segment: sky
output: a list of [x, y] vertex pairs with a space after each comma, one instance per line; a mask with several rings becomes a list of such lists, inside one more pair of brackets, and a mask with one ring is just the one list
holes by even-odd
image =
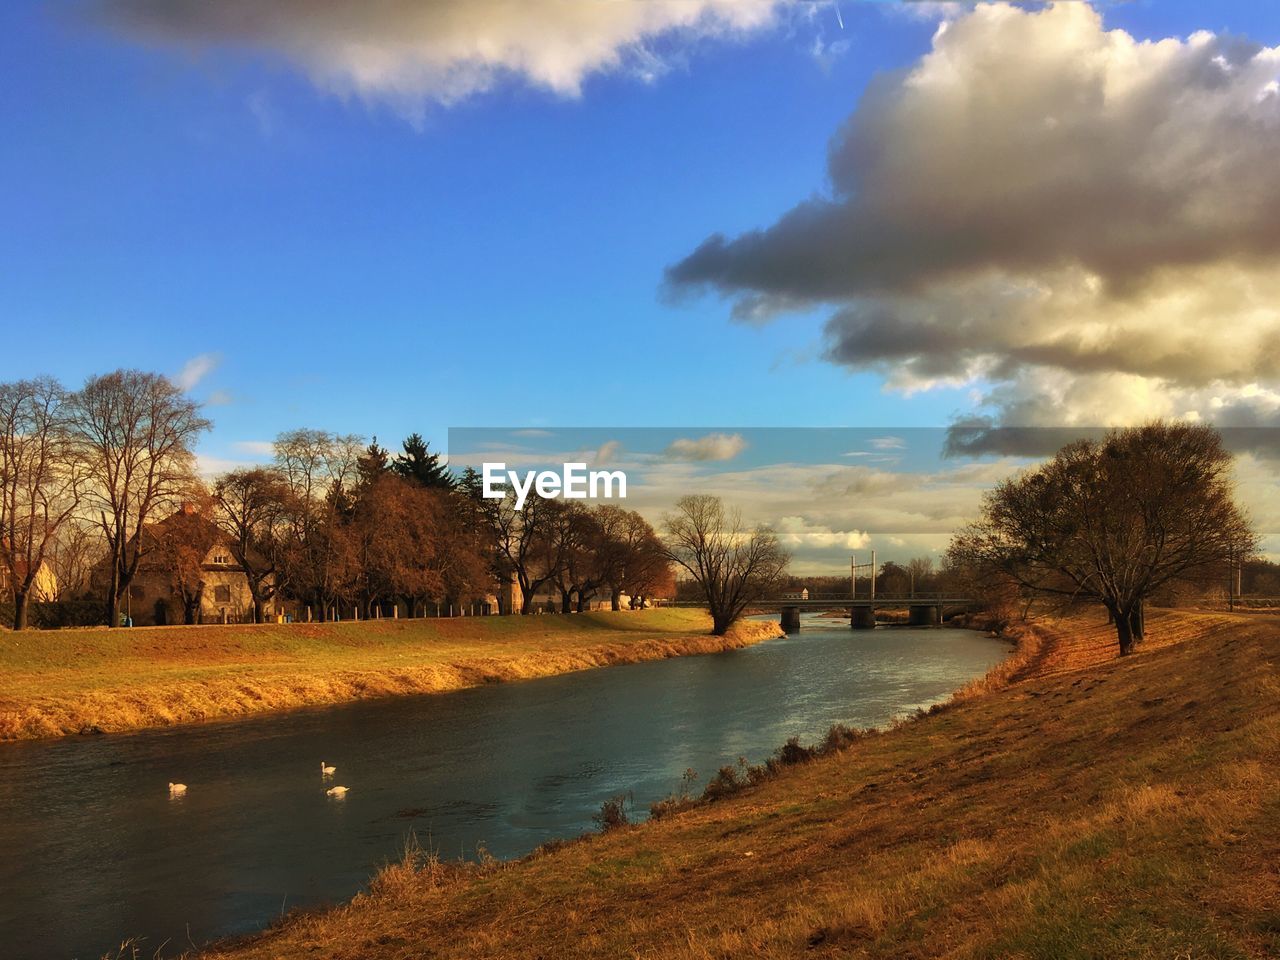
[[332, 0], [15, 0], [0, 6], [0, 196], [8, 228], [0, 233], [0, 380], [51, 372], [69, 385], [122, 365], [167, 373], [205, 404], [215, 426], [198, 447], [207, 472], [262, 459], [279, 431], [305, 426], [375, 436], [391, 447], [413, 430], [444, 448], [450, 427], [706, 427], [689, 438], [749, 427], [943, 428], [957, 422], [1079, 427], [1177, 415], [1239, 427], [1280, 423], [1280, 177], [1280, 13], [1265, 3], [1158, 0], [1061, 4], [801, 3], [782, 0], [373, 0], [355, 5]]

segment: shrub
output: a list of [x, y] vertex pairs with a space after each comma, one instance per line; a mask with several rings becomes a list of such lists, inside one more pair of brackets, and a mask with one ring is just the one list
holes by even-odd
[[[711, 802], [730, 796], [739, 791], [745, 784], [744, 780], [739, 777], [739, 768], [729, 765], [720, 768], [715, 775], [707, 784], [702, 794], [702, 800]], [[739, 766], [744, 766], [741, 762]]]
[[[30, 601], [28, 608], [28, 626], [37, 629], [58, 629], [72, 627], [99, 626], [104, 623], [103, 602], [96, 600]], [[13, 623], [14, 605], [12, 601], [0, 602], [0, 623], [7, 627]]]
[[820, 745], [816, 748], [816, 752], [821, 755], [827, 755], [839, 752], [851, 746], [859, 740], [868, 736], [873, 731], [854, 729], [842, 724], [833, 724], [828, 731]]
[[779, 748], [775, 752], [773, 758], [779, 766], [788, 766], [807, 762], [812, 759], [815, 753], [815, 749], [811, 747], [805, 747], [800, 744], [798, 737], [791, 737]]
[[630, 799], [629, 794], [620, 794], [609, 798], [604, 801], [599, 812], [593, 816], [593, 820], [600, 828], [602, 833], [607, 833], [613, 830], [624, 828], [630, 825], [630, 819], [627, 809], [627, 805]]
[[438, 888], [444, 878], [446, 870], [435, 852], [424, 850], [420, 845], [415, 834], [411, 832], [406, 838], [403, 852], [399, 860], [387, 863], [370, 881], [369, 894], [374, 897], [402, 900], [411, 895]]
[[650, 805], [650, 819], [659, 819], [681, 811], [695, 805], [697, 801], [690, 797], [690, 789], [699, 777], [692, 768], [687, 768], [682, 776], [678, 793], [669, 796]]

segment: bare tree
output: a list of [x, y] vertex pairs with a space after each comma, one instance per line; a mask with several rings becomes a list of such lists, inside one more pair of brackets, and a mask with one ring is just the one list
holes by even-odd
[[104, 559], [104, 546], [97, 523], [77, 514], [60, 527], [46, 558], [53, 570], [57, 583], [57, 600], [80, 598], [89, 587], [91, 570]]
[[916, 592], [929, 590], [933, 588], [934, 563], [932, 558], [928, 556], [917, 556], [908, 561], [904, 568], [908, 576], [909, 583], [908, 588], [910, 593], [914, 596]]
[[470, 522], [492, 546], [492, 572], [500, 582], [513, 577], [521, 592], [521, 614], [532, 614], [535, 593], [555, 577], [558, 568], [555, 530], [556, 508], [547, 506], [555, 502], [536, 496], [528, 497], [522, 507], [517, 508], [514, 494], [510, 492], [500, 500], [483, 497], [480, 475], [468, 467], [459, 483], [468, 510]]
[[600, 580], [609, 590], [612, 610], [621, 610], [621, 594], [626, 591], [635, 599], [652, 595], [654, 591], [670, 584], [672, 580], [670, 563], [665, 546], [651, 525], [637, 511], [629, 511], [615, 505], [607, 504], [598, 507], [596, 512], [602, 541], [596, 552]]
[[71, 424], [85, 459], [89, 481], [87, 501], [93, 508], [107, 543], [110, 570], [105, 609], [110, 627], [118, 626], [120, 606], [148, 546], [142, 529], [162, 511], [178, 506], [190, 488], [193, 475], [192, 443], [211, 424], [201, 416], [198, 404], [186, 397], [178, 387], [162, 375], [133, 370], [122, 370], [90, 378], [72, 402]]
[[708, 495], [689, 495], [677, 501], [675, 512], [663, 518], [669, 560], [685, 568], [703, 590], [713, 621], [713, 634], [724, 635], [750, 605], [765, 596], [778, 582], [791, 558], [770, 528], [763, 526], [746, 529], [737, 510], [727, 511], [720, 498]]
[[603, 543], [603, 531], [596, 512], [581, 503], [564, 500], [549, 504], [553, 516], [550, 543], [554, 566], [552, 578], [561, 595], [561, 613], [584, 612], [587, 604], [602, 584], [600, 554]]
[[1066, 446], [1047, 464], [1001, 484], [986, 497], [983, 518], [956, 536], [948, 552], [949, 566], [965, 566], [997, 581], [1013, 581], [1028, 594], [1103, 604], [1115, 622], [1120, 655], [1128, 655], [1145, 631], [1143, 604], [1154, 592], [1173, 581], [1200, 576], [1256, 549], [1256, 537], [1235, 501], [1231, 475], [1232, 457], [1212, 427], [1158, 422], [1138, 428], [1114, 431], [1101, 441], [1080, 441]]
[[349, 507], [349, 493], [355, 479], [357, 464], [363, 448], [363, 439], [354, 435], [336, 435], [317, 430], [300, 429], [282, 433], [275, 441], [275, 462], [292, 495], [294, 507], [288, 519], [288, 541], [281, 559], [287, 577], [298, 594], [315, 605], [318, 619], [327, 619], [328, 606], [338, 599], [347, 578], [342, 574], [346, 552], [339, 527], [340, 516]]
[[296, 504], [292, 493], [281, 472], [268, 466], [236, 470], [221, 477], [214, 486], [215, 521], [229, 538], [229, 548], [245, 574], [253, 601], [254, 623], [262, 623], [264, 607], [281, 590], [282, 584], [280, 561], [288, 519], [296, 514]]
[[0, 384], [0, 558], [15, 606], [13, 629], [20, 630], [27, 626], [29, 600], [36, 589], [61, 530], [75, 515], [81, 496], [84, 466], [68, 429], [68, 395], [53, 378], [43, 377], [14, 383]]

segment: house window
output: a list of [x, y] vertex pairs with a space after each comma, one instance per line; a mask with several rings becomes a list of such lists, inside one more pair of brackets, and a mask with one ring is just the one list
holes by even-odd
[[231, 600], [231, 591], [229, 585], [217, 585], [214, 592], [215, 596], [215, 602], [220, 603], [229, 603]]
[[213, 558], [213, 563], [225, 565], [230, 564], [230, 557], [224, 553], [216, 553]]

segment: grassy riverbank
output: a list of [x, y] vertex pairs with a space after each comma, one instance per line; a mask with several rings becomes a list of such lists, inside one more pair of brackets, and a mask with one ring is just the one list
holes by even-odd
[[389, 868], [352, 905], [287, 921], [281, 928], [213, 955], [233, 960], [323, 956], [385, 960], [414, 957], [630, 957], [697, 958], [835, 956], [902, 958], [1225, 958], [1277, 956], [1280, 947], [1280, 619], [1165, 613], [1151, 616], [1148, 641], [1133, 658], [1115, 659], [1113, 633], [1101, 622], [1065, 622], [1022, 633], [1020, 652], [946, 708], [860, 741], [832, 756], [783, 768], [778, 776], [719, 801], [637, 827], [623, 828], [513, 863], [463, 867], [424, 863]]
[[115, 732], [386, 696], [439, 692], [489, 683], [532, 678], [600, 666], [733, 649], [779, 634], [776, 623], [743, 623], [726, 639], [709, 636], [710, 617], [691, 609], [547, 616], [365, 621], [330, 624], [253, 625], [0, 632], [0, 740], [59, 736], [93, 728]]

